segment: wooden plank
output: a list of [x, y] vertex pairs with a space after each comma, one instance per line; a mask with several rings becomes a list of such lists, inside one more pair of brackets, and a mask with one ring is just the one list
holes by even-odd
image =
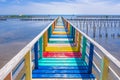
[[59, 35], [70, 34], [67, 32], [57, 32], [53, 31], [53, 34], [59, 34], [57, 35], [61, 34]]
[[78, 32], [78, 38], [79, 36], [78, 41], [78, 48], [80, 52], [81, 48], [80, 50], [81, 47], [81, 43], [82, 39], [81, 41], [82, 36], [81, 33]]
[[25, 56], [25, 72], [26, 78], [25, 76], [26, 79], [24, 80], [31, 80], [32, 78], [32, 72], [31, 67], [32, 69], [31, 64], [31, 54], [29, 50]]
[[[43, 79], [31, 79], [34, 80], [86, 80], [84, 79], [56, 79], [58, 78], [54, 79], [56, 78], [50, 79], [45, 78]], [[98, 79], [93, 79], [96, 80]], [[88, 80], [89, 80], [89, 79], [88, 78]]]
[[4, 80], [12, 80], [12, 72], [10, 72], [6, 77]]
[[44, 57], [43, 56], [42, 54], [43, 52], [43, 38], [42, 36], [39, 40], [39, 50], [40, 58]]
[[85, 37], [83, 36], [82, 49], [82, 59], [85, 60], [86, 51], [87, 41]]
[[30, 49], [31, 51], [31, 49], [36, 42], [36, 40], [37, 42], [42, 35], [43, 35], [46, 30], [48, 30], [48, 28], [52, 25], [55, 20], [56, 22], [56, 19], [50, 23], [40, 34], [36, 37], [27, 45], [19, 52], [18, 52], [16, 56], [11, 59], [4, 67], [0, 69], [0, 80], [4, 80], [4, 79], [14, 68], [21, 60], [22, 58], [23, 60], [23, 58]]
[[91, 43], [90, 42], [90, 47], [89, 58], [88, 69], [88, 73], [91, 74], [92, 72], [93, 60], [94, 47], [95, 46]]
[[78, 47], [73, 47], [63, 46], [59, 47], [61, 46], [52, 46], [54, 47], [50, 46], [48, 47], [46, 47], [45, 51], [61, 51], [59, 52], [66, 51], [79, 51]]
[[65, 21], [67, 21], [77, 30], [88, 40], [92, 43], [93, 43], [94, 47], [95, 46], [106, 56], [119, 68], [120, 68], [120, 61], [118, 60], [113, 56], [105, 49], [99, 44], [91, 38], [88, 36], [83, 32], [72, 24], [72, 23], [67, 20]]
[[102, 73], [100, 79], [101, 80], [107, 80], [108, 79], [109, 67], [109, 61], [107, 57], [105, 55], [104, 58], [102, 62], [102, 68], [101, 66]]
[[35, 69], [38, 69], [38, 41], [37, 41], [34, 46], [34, 50], [35, 58]]
[[44, 52], [47, 45], [48, 41], [48, 38], [47, 31], [46, 31], [43, 36], [43, 50]]

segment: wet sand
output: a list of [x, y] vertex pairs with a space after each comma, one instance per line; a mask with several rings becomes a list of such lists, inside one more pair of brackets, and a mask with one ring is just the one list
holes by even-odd
[[26, 42], [13, 42], [11, 43], [5, 44], [1, 44], [0, 47], [0, 68], [2, 68], [2, 66], [3, 66], [16, 55], [17, 55], [17, 53], [28, 43]]
[[1, 68], [16, 55], [17, 55], [18, 52], [22, 49], [41, 32], [50, 22], [47, 22], [49, 21], [43, 23], [43, 21], [2, 21], [4, 22], [0, 22], [0, 29], [1, 27], [0, 32], [0, 68]]

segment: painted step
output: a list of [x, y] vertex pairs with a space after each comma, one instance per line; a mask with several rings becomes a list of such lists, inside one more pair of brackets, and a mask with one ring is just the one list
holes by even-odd
[[71, 41], [50, 41], [47, 43], [62, 43], [60, 44], [65, 43], [73, 44], [75, 42]]
[[67, 69], [69, 70], [65, 69], [61, 69], [60, 71], [60, 69], [56, 70], [58, 69], [53, 70], [55, 69], [51, 70], [47, 69], [48, 70], [42, 69], [43, 70], [35, 69], [37, 70], [33, 70], [32, 73], [35, 74], [87, 74], [88, 72], [88, 70], [75, 70]]
[[71, 35], [51, 35], [50, 38], [73, 38], [73, 36]]
[[82, 60], [82, 62], [84, 61], [80, 58], [43, 58], [38, 60], [40, 61], [38, 62], [81, 62]]
[[39, 60], [38, 65], [41, 66], [87, 66], [86, 62], [85, 61], [81, 61], [71, 62], [53, 62], [55, 61], [49, 62], [40, 62]]
[[84, 70], [88, 69], [88, 66], [39, 66], [38, 69], [40, 70], [44, 70], [42, 69], [47, 70], [45, 69], [54, 70], [52, 69], [57, 70], [65, 70], [63, 69], [72, 70]]
[[57, 43], [48, 43], [47, 46], [57, 46], [62, 47], [63, 46], [72, 47], [77, 46], [73, 43], [61, 43], [63, 44]]
[[49, 41], [73, 41], [73, 39], [71, 38], [49, 38]]
[[52, 51], [53, 52], [79, 52], [81, 50], [77, 47], [75, 47], [73, 46], [74, 47], [68, 46], [47, 46], [45, 49], [46, 52]]
[[32, 78], [76, 78], [89, 79], [95, 79], [95, 76], [92, 74], [32, 74]]
[[65, 32], [69, 30], [65, 28], [63, 29], [55, 28], [54, 31], [65, 31]]
[[64, 26], [63, 21], [59, 21], [59, 23], [58, 21], [56, 25], [59, 26]]
[[81, 57], [81, 53], [79, 52], [44, 52], [43, 55], [43, 57], [48, 58], [48, 57], [51, 58], [80, 58]]
[[59, 25], [55, 26], [55, 28], [65, 28], [65, 27], [61, 25], [57, 26]]
[[73, 62], [73, 63], [77, 62], [81, 62], [82, 60], [82, 62], [84, 61], [80, 58], [42, 58], [41, 60], [40, 58], [38, 62]]
[[53, 31], [53, 34], [62, 35], [64, 35], [65, 33], [65, 35], [70, 33], [68, 32], [59, 32]]

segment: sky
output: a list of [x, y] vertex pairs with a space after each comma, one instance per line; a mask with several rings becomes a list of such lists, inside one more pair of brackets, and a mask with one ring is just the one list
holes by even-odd
[[119, 15], [120, 13], [120, 0], [0, 0], [0, 15], [15, 14], [22, 14], [20, 15], [25, 14], [71, 14], [73, 15], [78, 14], [87, 15], [91, 14], [89, 15], [95, 14], [99, 15], [101, 14], [105, 15], [103, 14], [114, 15], [112, 14], [117, 15]]

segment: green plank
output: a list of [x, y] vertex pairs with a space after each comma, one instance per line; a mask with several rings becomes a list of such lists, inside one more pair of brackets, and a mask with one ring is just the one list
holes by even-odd
[[85, 60], [86, 52], [87, 40], [83, 35], [82, 47], [83, 45], [82, 50], [82, 59]]
[[56, 62], [58, 63], [53, 63], [47, 62], [49, 63], [38, 63], [40, 67], [41, 66], [86, 66], [88, 65], [84, 62], [80, 63], [67, 63], [69, 62], [63, 63], [64, 62], [60, 63]]
[[61, 62], [59, 61], [64, 62], [66, 61], [69, 62], [82, 61], [80, 58], [42, 58], [44, 59], [40, 59], [39, 62], [43, 61], [44, 62], [52, 62], [50, 61]]

